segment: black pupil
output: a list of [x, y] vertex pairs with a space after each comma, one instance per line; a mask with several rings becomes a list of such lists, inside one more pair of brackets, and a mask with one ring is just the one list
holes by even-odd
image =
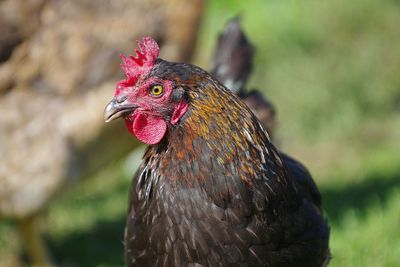
[[162, 91], [161, 90], [159, 86], [157, 86], [153, 88], [153, 92], [156, 94], [158, 94]]

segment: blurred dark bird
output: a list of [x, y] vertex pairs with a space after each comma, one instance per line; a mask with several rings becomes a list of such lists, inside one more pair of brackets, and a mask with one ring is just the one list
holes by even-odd
[[107, 105], [104, 115], [106, 122], [122, 117], [128, 130], [140, 140], [148, 144], [142, 163], [133, 180], [130, 197], [125, 239], [125, 257], [127, 266], [295, 266], [319, 267], [324, 265], [329, 255], [328, 243], [329, 229], [321, 211], [288, 172], [282, 158], [270, 141], [267, 132], [256, 117], [240, 99], [213, 77], [203, 70], [190, 64], [169, 62], [158, 58], [159, 50], [157, 43], [149, 36], [140, 41], [136, 56], [122, 57], [126, 79], [117, 84], [114, 99]]
[[[128, 135], [120, 135], [117, 130], [118, 124], [104, 128], [102, 112], [109, 94], [107, 89], [116, 81], [119, 63], [117, 56], [119, 51], [128, 49], [131, 41], [149, 32], [162, 42], [166, 56], [183, 61], [190, 60], [202, 11], [203, 1], [163, 0], [81, 1], [7, 0], [0, 2], [0, 108], [0, 218], [7, 217], [15, 219], [18, 223], [22, 248], [28, 256], [30, 266], [46, 266], [52, 264], [41, 237], [40, 215], [56, 194], [65, 190], [65, 186], [98, 170], [111, 161], [123, 157], [135, 146]], [[115, 140], [113, 148], [106, 145], [109, 139]], [[18, 252], [11, 256], [19, 258]], [[160, 23], [166, 26], [160, 28]]]
[[275, 108], [271, 101], [262, 94], [259, 90], [255, 89], [247, 92], [246, 87], [246, 83], [252, 70], [252, 64], [254, 52], [254, 47], [248, 40], [243, 31], [240, 24], [240, 18], [238, 17], [229, 21], [223, 32], [219, 36], [217, 46], [214, 55], [214, 62], [211, 74], [245, 102], [257, 117], [261, 121], [272, 139], [276, 125], [276, 113]]
[[233, 92], [236, 94], [245, 94], [245, 87], [248, 77], [252, 70], [252, 62], [254, 51], [253, 45], [250, 44], [243, 32], [240, 25], [240, 18], [238, 17], [229, 21], [223, 32], [219, 35], [216, 49], [214, 55], [214, 65], [211, 73], [222, 83]]

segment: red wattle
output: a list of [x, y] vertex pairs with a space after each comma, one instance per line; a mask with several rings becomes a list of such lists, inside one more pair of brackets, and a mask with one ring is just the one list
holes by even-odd
[[165, 135], [167, 131], [167, 124], [164, 119], [150, 115], [144, 114], [138, 112], [135, 117], [133, 123], [126, 123], [128, 130], [132, 133], [141, 141], [147, 144], [151, 145], [159, 143]]

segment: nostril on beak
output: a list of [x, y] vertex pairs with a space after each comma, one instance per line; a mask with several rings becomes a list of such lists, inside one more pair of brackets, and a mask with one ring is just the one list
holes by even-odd
[[118, 96], [117, 96], [115, 100], [116, 100], [117, 103], [121, 103], [125, 101], [128, 97], [127, 95], [120, 95]]

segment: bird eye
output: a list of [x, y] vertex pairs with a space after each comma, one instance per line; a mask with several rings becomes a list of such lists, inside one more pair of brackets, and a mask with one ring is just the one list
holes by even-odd
[[160, 85], [153, 85], [150, 89], [150, 91], [149, 91], [152, 96], [161, 96], [163, 94], [164, 90], [162, 86]]

